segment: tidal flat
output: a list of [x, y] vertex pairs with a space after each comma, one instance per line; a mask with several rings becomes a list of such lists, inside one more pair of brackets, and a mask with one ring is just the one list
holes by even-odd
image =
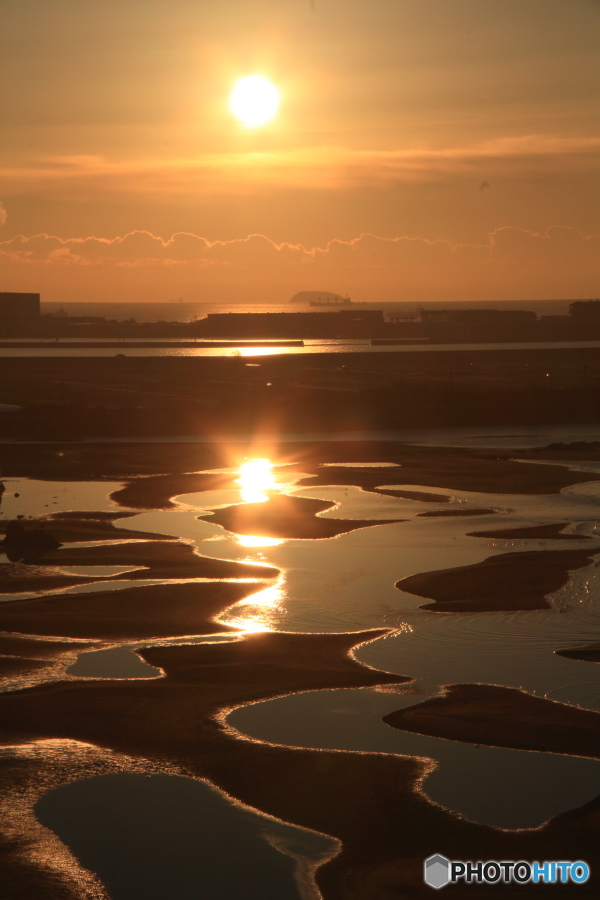
[[[0, 529], [18, 516], [28, 532], [44, 529], [63, 546], [16, 563], [0, 558], [0, 777], [2, 785], [2, 895], [13, 898], [132, 900], [166, 898], [177, 867], [179, 899], [194, 896], [210, 861], [199, 853], [210, 821], [223, 837], [212, 848], [206, 900], [232, 897], [231, 867], [248, 871], [242, 887], [255, 900], [426, 897], [422, 861], [435, 852], [459, 859], [586, 859], [593, 872], [588, 884], [556, 886], [566, 897], [598, 894], [600, 667], [593, 664], [600, 621], [598, 448], [585, 449], [511, 450], [419, 447], [388, 442], [272, 442], [250, 445], [155, 444], [141, 455], [138, 445], [10, 445], [5, 456]], [[491, 798], [470, 783], [483, 784], [486, 753], [494, 769], [516, 783], [537, 768], [537, 788], [527, 797], [527, 816], [511, 798], [496, 819]], [[147, 812], [129, 826], [137, 832], [132, 854], [118, 853], [110, 839], [111, 815], [123, 819], [133, 807]], [[165, 857], [136, 880], [135, 864], [149, 854]], [[186, 829], [165, 827], [178, 803]], [[543, 788], [550, 780], [562, 782], [559, 795]], [[514, 885], [495, 887], [501, 896], [514, 896]], [[51, 508], [65, 485], [69, 496]], [[451, 896], [476, 888], [447, 888]]]

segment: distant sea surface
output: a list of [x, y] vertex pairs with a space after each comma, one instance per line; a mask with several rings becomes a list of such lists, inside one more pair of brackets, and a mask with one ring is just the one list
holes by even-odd
[[[55, 313], [62, 307], [68, 316], [95, 316], [120, 321], [133, 318], [138, 322], [187, 322], [203, 318], [210, 313], [279, 312], [321, 311], [326, 312], [349, 307], [331, 305], [311, 308], [308, 304], [284, 302], [279, 304], [267, 303], [191, 303], [170, 301], [163, 303], [56, 303], [41, 303], [42, 313]], [[534, 311], [539, 315], [567, 315], [569, 303], [574, 301], [564, 300], [451, 302], [411, 303], [352, 303], [352, 309], [381, 309], [388, 315], [417, 316], [419, 309], [473, 308], [525, 309]]]

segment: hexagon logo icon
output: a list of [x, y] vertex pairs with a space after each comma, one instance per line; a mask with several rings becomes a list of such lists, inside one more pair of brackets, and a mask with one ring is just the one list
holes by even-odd
[[428, 857], [424, 864], [424, 880], [426, 884], [433, 888], [438, 889], [446, 885], [450, 880], [450, 863], [448, 859], [438, 854]]

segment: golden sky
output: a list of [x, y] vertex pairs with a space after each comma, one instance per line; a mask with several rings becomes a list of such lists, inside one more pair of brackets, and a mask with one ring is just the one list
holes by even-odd
[[[0, 0], [0, 258], [0, 290], [40, 290], [45, 300], [205, 300], [260, 299], [284, 302], [296, 291], [307, 289], [347, 292], [357, 300], [477, 300], [594, 296], [600, 294], [600, 65], [600, 3], [595, 0], [311, 0], [151, 0]], [[280, 112], [269, 124], [253, 129], [238, 124], [227, 106], [235, 80], [256, 72], [270, 79], [282, 93]]]

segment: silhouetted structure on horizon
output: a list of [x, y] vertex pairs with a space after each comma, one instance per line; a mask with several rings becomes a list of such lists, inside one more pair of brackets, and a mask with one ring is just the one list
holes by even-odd
[[0, 292], [0, 324], [28, 323], [39, 319], [40, 315], [40, 293]]
[[369, 338], [381, 336], [386, 332], [383, 311], [343, 309], [335, 312], [267, 313], [240, 313], [210, 314], [198, 324], [198, 333], [208, 337], [227, 337], [270, 339], [279, 338], [333, 338], [344, 337]]
[[421, 310], [421, 322], [429, 324], [441, 324], [483, 326], [499, 324], [517, 327], [525, 327], [534, 325], [538, 319], [534, 311], [516, 310], [484, 309], [461, 309]]
[[589, 324], [600, 325], [600, 299], [595, 300], [575, 301], [569, 305], [569, 317], [574, 322], [582, 324]]

